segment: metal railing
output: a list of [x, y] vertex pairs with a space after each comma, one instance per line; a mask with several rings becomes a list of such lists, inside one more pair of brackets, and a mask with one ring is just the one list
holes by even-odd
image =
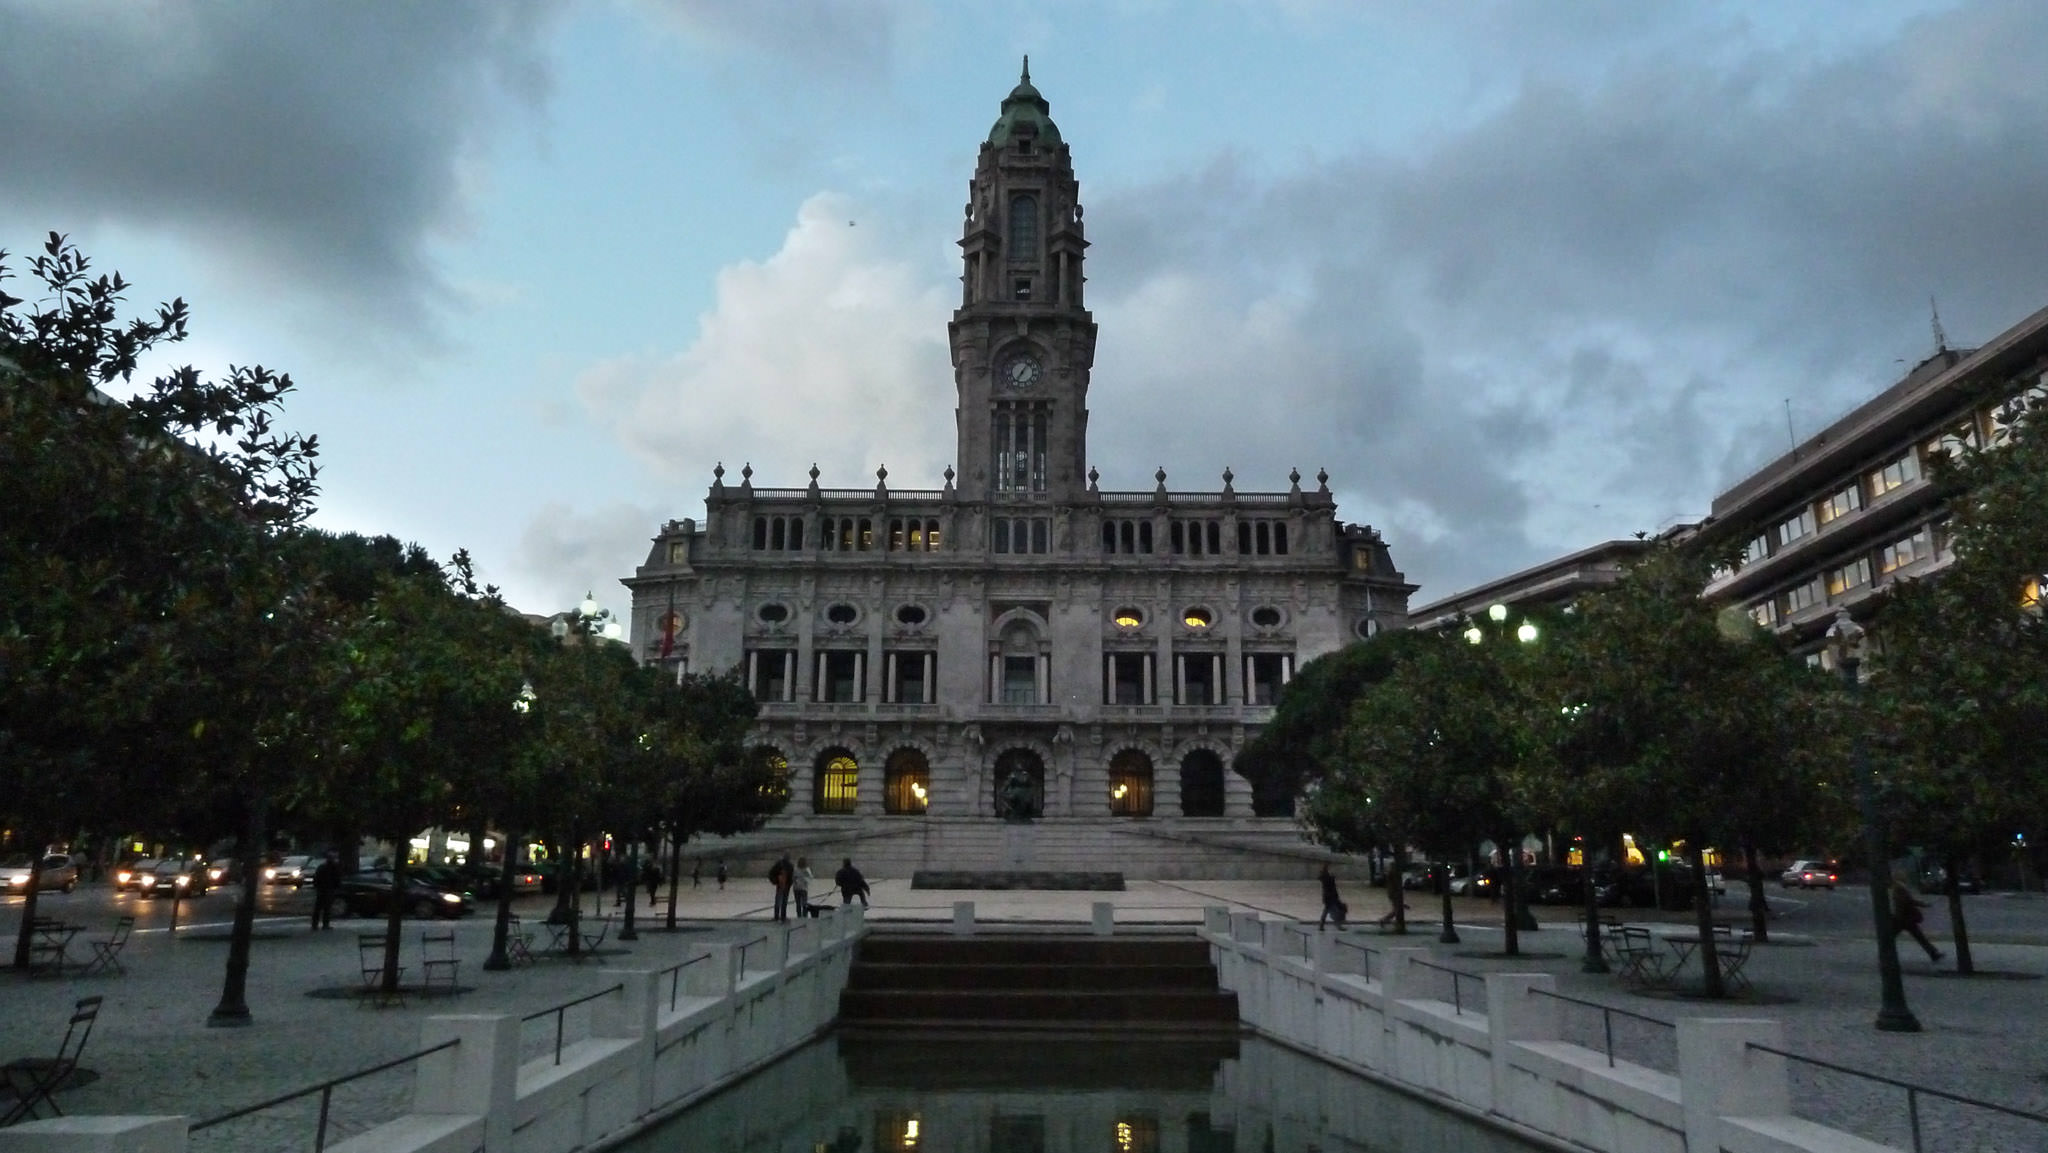
[[566, 1015], [567, 1010], [615, 993], [623, 993], [624, 983], [617, 983], [607, 988], [522, 1017], [522, 1024], [543, 1018], [552, 1014], [555, 1018], [555, 1032], [552, 1064], [560, 1066]]
[[738, 977], [743, 980], [747, 974], [747, 964], [748, 952], [756, 945], [762, 944], [770, 939], [766, 934], [752, 939], [738, 946], [739, 965], [738, 970]]
[[1361, 978], [1368, 982], [1372, 981], [1372, 958], [1381, 952], [1370, 946], [1350, 940], [1341, 935], [1336, 938], [1336, 947], [1356, 949], [1361, 955]]
[[220, 1115], [198, 1121], [189, 1126], [188, 1133], [197, 1133], [231, 1121], [315, 1094], [320, 1095], [314, 1147], [315, 1153], [324, 1152], [331, 1115], [332, 1094], [337, 1087], [417, 1061], [427, 1056], [460, 1045], [460, 1038], [455, 1038], [407, 1055], [302, 1089]]
[[670, 990], [669, 1011], [674, 1013], [679, 997], [679, 984], [682, 970], [700, 962], [709, 960], [712, 954], [704, 953], [658, 971], [657, 976], [666, 975], [670, 978]]
[[1301, 925], [1281, 925], [1285, 932], [1298, 936], [1301, 940], [1301, 946], [1300, 955], [1303, 961], [1309, 961], [1312, 957], [1314, 936]]
[[1603, 1048], [1609, 1068], [1616, 1066], [1613, 1020], [1615, 1016], [1634, 1021], [1655, 1025], [1672, 1032], [1675, 1038], [1676, 1025], [1670, 1022], [1602, 1003], [1583, 999], [1528, 986], [1525, 991], [1531, 995], [1548, 997], [1566, 1003], [1599, 1010], [1602, 1016]]
[[2041, 1138], [2048, 1143], [2048, 1115], [1999, 1104], [1856, 1069], [1751, 1041], [1745, 1043], [1745, 1048], [1775, 1055], [1779, 1057], [1899, 1089], [1905, 1090], [1912, 1151], [1924, 1153], [1920, 1099], [1924, 1096], [2021, 1120], [2042, 1127]]
[[[1470, 980], [1478, 983], [1482, 994], [1480, 1001], [1483, 1005], [1484, 979], [1482, 975], [1456, 969], [1411, 957], [1409, 962], [1416, 966], [1447, 974], [1452, 977], [1452, 1001], [1454, 1008], [1454, 1015], [1462, 1016], [1464, 1001], [1461, 990], [1461, 980]], [[1482, 1008], [1475, 1008], [1475, 1012], [1483, 1012]]]

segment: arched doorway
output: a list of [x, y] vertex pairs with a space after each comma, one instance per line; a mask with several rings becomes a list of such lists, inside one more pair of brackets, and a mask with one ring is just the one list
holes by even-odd
[[1004, 786], [1014, 773], [1021, 770], [1032, 786], [1030, 797], [1034, 814], [1042, 816], [1045, 811], [1045, 766], [1037, 753], [1028, 749], [1016, 748], [1005, 751], [998, 756], [992, 776], [992, 812], [999, 816], [1005, 815]]
[[895, 815], [925, 815], [929, 801], [930, 775], [928, 761], [922, 752], [913, 748], [903, 748], [891, 753], [885, 765], [884, 794], [884, 812]]
[[853, 814], [856, 810], [859, 768], [856, 760], [850, 752], [842, 748], [832, 748], [820, 753], [816, 763], [814, 789], [814, 812], [821, 814]]
[[1108, 769], [1110, 814], [1119, 817], [1147, 817], [1153, 813], [1154, 774], [1152, 763], [1147, 755], [1137, 749], [1124, 749], [1111, 758]]
[[1225, 813], [1225, 787], [1224, 768], [1219, 756], [1211, 750], [1199, 749], [1189, 752], [1183, 759], [1180, 769], [1181, 814], [1190, 817], [1222, 817]]

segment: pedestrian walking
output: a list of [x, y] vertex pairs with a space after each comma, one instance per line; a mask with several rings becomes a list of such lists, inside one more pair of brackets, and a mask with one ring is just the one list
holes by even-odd
[[691, 879], [693, 889], [701, 887], [702, 869], [702, 863], [701, 858], [693, 858], [692, 865]]
[[1326, 863], [1319, 874], [1322, 899], [1322, 911], [1318, 924], [1319, 931], [1323, 931], [1328, 921], [1334, 920], [1340, 931], [1345, 927], [1348, 908], [1340, 898], [1335, 877]]
[[849, 858], [844, 858], [841, 868], [835, 873], [834, 881], [842, 896], [842, 906], [850, 905], [857, 896], [864, 908], [868, 907], [870, 887], [861, 873], [853, 864]]
[[337, 855], [331, 850], [326, 853], [320, 865], [316, 867], [313, 877], [314, 897], [311, 927], [314, 931], [331, 929], [331, 907], [333, 899], [338, 892], [341, 876]]
[[809, 897], [809, 893], [814, 876], [805, 857], [800, 857], [796, 860], [792, 883], [796, 913], [799, 918], [815, 915]]
[[1924, 919], [1922, 910], [1928, 906], [1916, 898], [1902, 881], [1895, 878], [1891, 884], [1891, 901], [1893, 908], [1893, 938], [1902, 931], [1908, 934], [1927, 952], [1930, 962], [1939, 962], [1945, 955], [1926, 936], [1921, 927]]
[[767, 877], [775, 888], [773, 920], [779, 922], [786, 921], [788, 917], [788, 905], [794, 877], [794, 867], [786, 853], [772, 864]]
[[661, 884], [664, 879], [664, 872], [659, 864], [650, 856], [643, 867], [643, 879], [649, 893], [650, 906], [658, 904], [658, 892]]
[[719, 890], [724, 891], [728, 877], [728, 870], [727, 863], [722, 859], [717, 866], [716, 870], [715, 877]]

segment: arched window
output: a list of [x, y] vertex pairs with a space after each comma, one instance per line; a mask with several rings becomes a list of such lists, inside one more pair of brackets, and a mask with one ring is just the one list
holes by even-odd
[[779, 749], [769, 746], [760, 750], [761, 763], [765, 765], [770, 773], [770, 779], [762, 785], [760, 791], [765, 796], [787, 798], [789, 794], [789, 768], [787, 758]]
[[1010, 202], [1008, 258], [1013, 262], [1031, 263], [1038, 259], [1038, 212], [1035, 197], [1028, 195], [1016, 195]]
[[1222, 817], [1225, 812], [1224, 766], [1217, 754], [1204, 748], [1187, 753], [1180, 767], [1181, 810], [1185, 817]]
[[886, 813], [900, 815], [925, 815], [928, 806], [930, 778], [928, 762], [923, 753], [915, 749], [900, 749], [890, 755], [885, 765], [884, 806]]
[[814, 801], [814, 812], [821, 814], [851, 814], [855, 812], [858, 782], [858, 764], [854, 757], [844, 749], [831, 749], [820, 755], [817, 765]]
[[1126, 749], [1111, 759], [1108, 772], [1111, 815], [1121, 817], [1146, 817], [1153, 813], [1153, 766], [1146, 754], [1134, 749]]

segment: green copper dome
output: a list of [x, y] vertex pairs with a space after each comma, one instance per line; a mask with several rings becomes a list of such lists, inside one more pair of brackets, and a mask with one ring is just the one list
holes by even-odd
[[1037, 142], [1047, 148], [1057, 147], [1061, 142], [1059, 131], [1049, 115], [1049, 104], [1030, 82], [1027, 54], [1024, 58], [1022, 75], [1019, 83], [1002, 103], [1002, 113], [992, 128], [988, 138], [988, 144], [998, 147], [1006, 146], [1017, 134], [1020, 126], [1030, 124], [1034, 130], [1032, 134]]

